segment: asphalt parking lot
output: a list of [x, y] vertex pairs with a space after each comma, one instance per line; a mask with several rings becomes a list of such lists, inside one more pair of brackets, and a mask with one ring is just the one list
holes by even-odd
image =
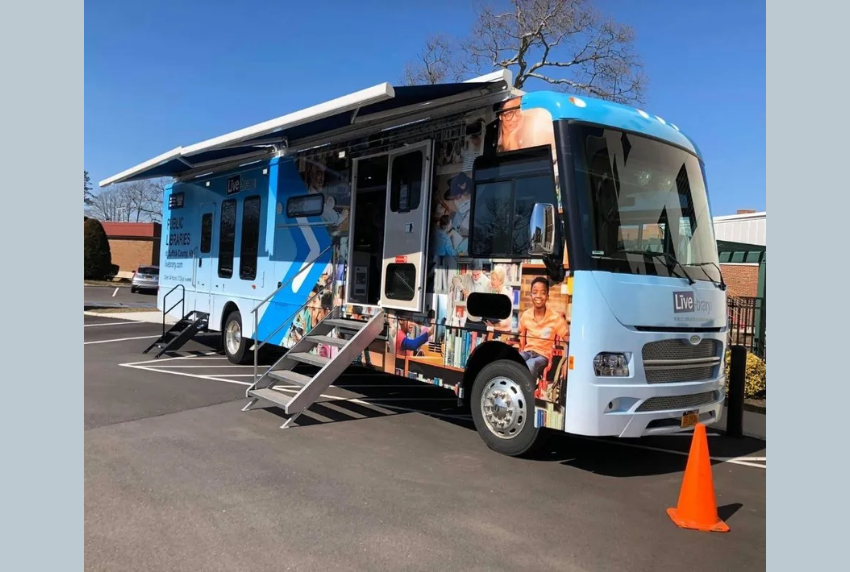
[[148, 308], [156, 310], [156, 291], [131, 292], [130, 285], [104, 286], [86, 285], [84, 288], [84, 307], [105, 307]]
[[752, 438], [730, 439], [709, 428], [714, 483], [719, 511], [732, 529], [727, 535], [678, 530], [665, 511], [676, 504], [691, 440], [685, 435], [624, 442], [557, 436], [538, 460], [517, 460], [498, 455], [486, 449], [452, 395], [440, 389], [357, 371], [343, 377], [291, 429], [281, 430], [282, 414], [273, 408], [241, 412], [252, 367], [231, 365], [217, 351], [215, 338], [191, 343], [177, 355], [154, 360], [140, 351], [155, 338], [161, 326], [116, 318], [85, 316], [85, 546], [87, 570], [229, 570], [552, 570], [569, 571], [686, 569], [690, 571], [765, 569], [766, 441]]

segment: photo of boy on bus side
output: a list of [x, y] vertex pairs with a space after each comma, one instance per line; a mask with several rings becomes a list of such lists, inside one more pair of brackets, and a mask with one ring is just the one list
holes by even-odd
[[532, 281], [530, 295], [532, 307], [527, 309], [522, 315], [519, 322], [520, 354], [536, 381], [551, 361], [552, 350], [555, 338], [566, 338], [568, 331], [568, 327], [565, 317], [548, 307], [549, 283], [545, 277], [537, 277]]

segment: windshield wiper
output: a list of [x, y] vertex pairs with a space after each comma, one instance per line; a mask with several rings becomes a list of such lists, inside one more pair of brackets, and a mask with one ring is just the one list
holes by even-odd
[[[717, 286], [720, 289], [725, 291], [727, 287], [724, 280], [723, 281], [722, 272], [718, 264], [711, 262], [704, 262], [700, 263], [691, 263], [686, 266], [695, 266], [700, 268], [709, 280], [711, 282]], [[701, 267], [711, 265], [717, 268], [720, 277], [720, 281], [718, 282], [712, 279], [710, 275]]]
[[678, 266], [684, 276], [692, 286], [695, 282], [687, 272], [682, 264], [675, 257], [668, 253], [664, 252], [655, 252], [647, 250], [646, 251], [634, 250], [619, 250], [616, 252], [621, 252], [627, 254], [639, 254], [650, 258], [663, 257], [668, 261], [667, 269], [672, 273], [675, 267]]

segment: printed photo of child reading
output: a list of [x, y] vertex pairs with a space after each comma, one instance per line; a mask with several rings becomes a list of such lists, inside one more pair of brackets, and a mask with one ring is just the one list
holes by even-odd
[[550, 286], [548, 280], [542, 277], [536, 277], [532, 282], [530, 295], [532, 306], [523, 313], [519, 321], [520, 354], [536, 381], [551, 361], [553, 345], [556, 337], [563, 339], [568, 335], [568, 325], [564, 316], [547, 306]]
[[399, 319], [395, 340], [395, 353], [397, 357], [402, 357], [406, 355], [411, 355], [410, 352], [416, 352], [421, 347], [428, 342], [430, 334], [430, 327], [421, 327], [419, 335], [415, 337], [410, 337], [407, 335], [415, 333], [416, 324], [404, 319]]

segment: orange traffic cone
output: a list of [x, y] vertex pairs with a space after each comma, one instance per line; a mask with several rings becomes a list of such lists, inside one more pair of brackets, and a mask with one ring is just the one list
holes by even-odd
[[717, 512], [705, 426], [700, 423], [696, 425], [677, 507], [667, 509], [667, 513], [678, 527], [703, 531], [726, 532], [730, 530], [727, 524], [720, 519]]

